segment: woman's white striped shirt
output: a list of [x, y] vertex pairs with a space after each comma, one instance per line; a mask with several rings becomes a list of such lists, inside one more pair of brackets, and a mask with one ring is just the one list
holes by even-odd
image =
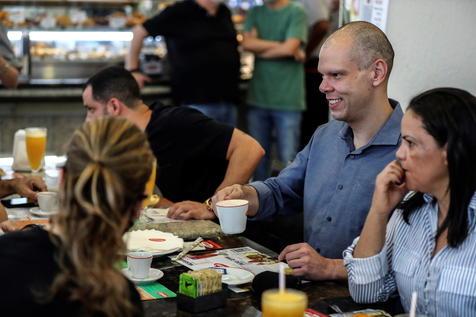
[[469, 223], [469, 234], [465, 241], [457, 248], [445, 247], [432, 257], [435, 246], [435, 236], [437, 231], [438, 207], [435, 199], [425, 194], [425, 204], [411, 215], [408, 224], [404, 221], [400, 210], [395, 211], [387, 226], [386, 242], [382, 251], [373, 257], [365, 258], [353, 258], [352, 254], [358, 238], [353, 243], [344, 253], [344, 260], [349, 277], [349, 289], [353, 298], [358, 302], [367, 303], [381, 301], [386, 301], [391, 294], [398, 290], [402, 304], [407, 312], [410, 308], [411, 295], [414, 290], [418, 293], [418, 299], [417, 312], [429, 316], [448, 316], [472, 317], [476, 315], [476, 193], [472, 198], [468, 209]]

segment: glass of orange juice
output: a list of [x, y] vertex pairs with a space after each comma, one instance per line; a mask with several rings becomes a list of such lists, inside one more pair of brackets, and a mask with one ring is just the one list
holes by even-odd
[[25, 139], [27, 155], [32, 172], [35, 173], [41, 169], [46, 149], [47, 133], [47, 128], [33, 127], [35, 128], [28, 128], [25, 130], [26, 134], [26, 138]]
[[276, 289], [272, 289], [264, 292], [263, 291], [261, 305], [262, 303], [262, 317], [304, 317], [304, 312], [307, 307], [307, 295], [303, 292], [291, 289], [286, 289], [283, 291]]
[[152, 206], [158, 203], [160, 199], [158, 195], [154, 195], [153, 193], [155, 185], [157, 164], [155, 160], [154, 160], [151, 173], [149, 178], [145, 186], [145, 193], [148, 197], [144, 199], [142, 203], [142, 207], [145, 208], [149, 206]]

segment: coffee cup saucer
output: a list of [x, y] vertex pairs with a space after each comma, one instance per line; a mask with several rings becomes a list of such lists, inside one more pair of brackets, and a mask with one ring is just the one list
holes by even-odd
[[128, 268], [124, 268], [123, 270], [122, 268], [122, 273], [130, 280], [136, 284], [145, 284], [153, 282], [163, 277], [164, 273], [160, 270], [158, 269], [150, 268], [149, 272], [149, 276], [148, 276], [144, 278], [137, 278], [132, 276], [131, 272]]
[[239, 285], [249, 283], [254, 279], [254, 274], [244, 269], [238, 268], [233, 268], [225, 267], [227, 268], [223, 268], [215, 269], [221, 271], [222, 275], [222, 283], [229, 285]]
[[58, 211], [44, 211], [42, 210], [38, 207], [34, 207], [29, 210], [29, 212], [32, 214], [36, 216], [43, 217], [48, 217], [54, 215], [58, 213]]

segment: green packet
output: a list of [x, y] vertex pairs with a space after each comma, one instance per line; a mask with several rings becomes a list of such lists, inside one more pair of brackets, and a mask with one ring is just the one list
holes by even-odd
[[179, 293], [188, 297], [195, 298], [219, 292], [222, 290], [222, 286], [221, 279], [222, 274], [215, 270], [211, 269], [203, 269], [205, 270], [193, 271], [188, 271], [190, 272], [180, 274], [179, 281]]
[[140, 294], [142, 300], [147, 300], [167, 298], [173, 298], [177, 296], [175, 293], [163, 285], [157, 282], [153, 282], [155, 283], [151, 283], [142, 285], [138, 285], [137, 288]]

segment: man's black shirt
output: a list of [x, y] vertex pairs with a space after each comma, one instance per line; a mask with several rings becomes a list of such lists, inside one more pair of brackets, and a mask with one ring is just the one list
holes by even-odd
[[237, 103], [239, 97], [238, 88], [240, 72], [240, 57], [237, 49], [238, 45], [234, 26], [231, 20], [231, 13], [225, 5], [220, 4], [215, 15], [209, 15], [205, 9], [200, 6], [193, 0], [186, 0], [170, 6], [157, 15], [146, 21], [143, 26], [151, 36], [165, 36], [171, 69], [171, 82], [174, 99], [178, 104], [198, 104], [222, 102]]

